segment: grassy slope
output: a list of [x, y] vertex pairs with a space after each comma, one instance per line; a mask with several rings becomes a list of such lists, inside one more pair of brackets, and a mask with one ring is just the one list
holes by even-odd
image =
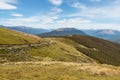
[[[29, 60], [27, 61], [34, 60], [40, 60], [45, 61], [43, 60], [49, 61], [53, 60], [58, 61], [65, 61], [61, 63], [59, 63], [59, 62], [51, 64], [50, 63], [52, 62], [44, 63], [40, 64], [36, 62], [25, 64], [17, 63], [1, 65], [0, 63], [0, 80], [81, 80], [108, 80], [120, 80], [120, 68], [118, 67], [109, 66], [94, 64], [90, 64], [64, 63], [65, 62], [88, 62], [92, 63], [96, 61], [92, 59], [97, 59], [100, 63], [104, 63], [116, 65], [120, 65], [119, 63], [120, 46], [114, 43], [95, 38], [91, 37], [81, 36], [71, 36], [73, 37], [63, 38], [52, 38], [44, 39], [45, 42], [51, 42], [52, 40], [52, 43], [47, 44], [35, 47], [30, 46], [26, 48], [16, 48], [16, 47], [12, 49], [7, 48], [3, 49], [0, 46], [0, 59], [4, 58], [4, 60], [8, 59], [10, 61], [24, 61]], [[0, 28], [0, 34], [1, 32], [0, 39], [0, 44], [26, 44], [26, 41], [30, 43], [37, 43], [40, 39], [37, 37], [32, 36], [27, 34], [21, 33], [14, 31], [2, 28]]]
[[52, 59], [50, 60], [64, 61], [79, 62], [96, 62], [94, 60], [86, 56], [77, 50], [75, 50], [77, 49], [67, 44], [65, 44], [59, 41], [55, 40], [51, 38], [48, 40], [52, 40], [53, 43], [52, 44], [48, 44], [40, 47], [30, 49], [28, 52], [30, 54], [35, 57], [35, 56], [46, 57]]
[[73, 35], [75, 36], [67, 37], [70, 39], [78, 43], [79, 44], [83, 45], [85, 46], [81, 47], [77, 45], [76, 47], [79, 51], [92, 58], [95, 59], [101, 63], [103, 63], [115, 65], [120, 65], [120, 45], [115, 43], [111, 42], [101, 39], [95, 38], [96, 37], [85, 36], [81, 36]]
[[108, 66], [104, 65], [90, 64], [83, 64], [73, 63], [57, 62], [32, 62], [28, 63], [11, 63], [3, 65], [0, 65], [0, 80], [120, 80], [120, 68], [118, 67]]
[[[95, 62], [94, 60], [86, 56], [78, 51], [73, 47], [69, 45], [62, 43], [58, 41], [56, 41], [50, 44], [40, 45], [42, 46], [37, 47], [33, 47], [29, 46], [26, 48], [17, 46], [13, 47], [0, 47], [0, 61], [6, 62], [7, 61], [21, 61], [36, 60], [34, 61], [38, 60], [41, 60], [48, 59], [62, 61], [66, 61], [83, 62]], [[30, 35], [23, 33], [11, 30], [4, 28], [0, 28], [0, 34], [1, 32], [0, 39], [0, 44], [20, 44], [33, 43], [37, 43], [40, 39], [41, 41], [41, 39], [37, 37], [32, 35]], [[42, 38], [42, 40], [46, 42], [50, 42], [51, 40], [52, 39], [46, 40], [48, 39], [43, 40]]]
[[0, 28], [0, 44], [19, 44], [32, 43], [38, 43], [40, 40], [40, 38], [32, 35], [30, 35], [23, 33], [11, 30], [4, 28]]
[[3, 60], [3, 61], [7, 59], [9, 61], [21, 61], [36, 60], [41, 61], [48, 60], [49, 61], [54, 60], [61, 61], [78, 62], [96, 62], [105, 64], [120, 65], [120, 51], [119, 45], [111, 42], [106, 41], [101, 39], [85, 36], [73, 36], [75, 37], [63, 38], [54, 38], [42, 39], [46, 42], [52, 42], [52, 43], [39, 46], [35, 47], [28, 47], [27, 49], [23, 48], [16, 49], [16, 48], [12, 50], [6, 50], [0, 49], [0, 50], [2, 53], [0, 55]]
[[[46, 57], [51, 60], [66, 61], [83, 62], [93, 62], [97, 61], [97, 62], [109, 64], [116, 65], [120, 65], [120, 45], [104, 40], [92, 37], [86, 36], [70, 36], [67, 38], [50, 38], [46, 39], [48, 42], [53, 41], [51, 42], [53, 43], [44, 45], [37, 47], [30, 47], [30, 46], [27, 48], [16, 48], [11, 50], [6, 48], [4, 49], [0, 48], [0, 59], [4, 59], [4, 60], [8, 59], [8, 61], [20, 61], [29, 60], [33, 58], [42, 60]], [[0, 44], [21, 44], [32, 43], [36, 43], [41, 39], [37, 37], [32, 35], [30, 35], [23, 33], [10, 30], [9, 30], [5, 28], [0, 28], [0, 34], [1, 32], [0, 39]], [[42, 39], [43, 40], [45, 41], [45, 39]], [[94, 59], [91, 59], [92, 58]]]
[[76, 62], [84, 62], [88, 63], [88, 62], [92, 63], [96, 62], [96, 61], [83, 54], [80, 52], [74, 47], [70, 45], [64, 43], [57, 40], [55, 40], [51, 38], [48, 39], [44, 38], [46, 39], [42, 39], [43, 43], [47, 43], [39, 46], [32, 46], [28, 45], [27, 47], [22, 47], [19, 45], [17, 45], [13, 47], [7, 47], [3, 48], [5, 47], [2, 48], [1, 46], [0, 51], [0, 61], [3, 62], [11, 61], [15, 62], [22, 61], [43, 61], [45, 60], [50, 61], [52, 60], [57, 61], [61, 61]]

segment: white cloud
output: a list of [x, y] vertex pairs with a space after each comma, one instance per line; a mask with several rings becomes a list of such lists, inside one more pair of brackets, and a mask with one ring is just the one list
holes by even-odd
[[57, 15], [45, 15], [47, 16], [43, 15], [36, 15], [38, 16], [25, 17], [27, 18], [23, 17], [25, 18], [21, 17], [13, 18], [8, 19], [4, 19], [0, 21], [0, 24], [6, 25], [10, 26], [8, 25], [14, 26], [21, 25], [26, 26], [30, 26], [34, 24], [34, 26], [38, 27], [36, 26], [39, 22], [39, 24], [44, 24], [45, 25], [51, 23], [55, 20], [58, 19], [59, 16]]
[[47, 28], [45, 29], [52, 28], [56, 29], [59, 28], [72, 27], [80, 29], [115, 29], [120, 30], [120, 25], [119, 24], [109, 23], [97, 23], [93, 22], [90, 20], [83, 19], [79, 18], [72, 18], [70, 19], [65, 19], [54, 21], [53, 23], [49, 24], [44, 24], [46, 25], [42, 24], [36, 24], [36, 26], [38, 26], [40, 28]]
[[12, 23], [16, 22], [20, 22], [21, 24], [24, 23], [22, 24], [27, 23], [31, 23], [39, 21], [39, 20], [38, 16], [32, 16], [34, 17], [22, 18], [18, 18], [10, 19], [6, 19], [9, 20], [5, 22], [12, 22], [10, 23], [14, 22]]
[[[64, 11], [60, 8], [57, 8], [63, 3], [61, 2], [57, 3], [53, 3], [52, 1], [58, 1], [56, 0], [50, 0], [51, 2], [51, 3], [57, 6], [53, 7], [49, 13], [45, 15], [39, 15], [28, 17], [17, 17], [13, 19], [5, 19], [2, 21], [0, 21], [0, 24], [6, 25], [10, 25], [14, 26], [18, 25], [23, 26], [28, 26], [42, 28], [46, 28], [46, 29], [50, 28], [54, 28], [57, 29], [55, 28], [68, 27], [73, 27], [81, 29], [119, 29], [120, 31], [120, 23], [115, 22], [111, 23], [105, 23], [107, 22], [102, 23], [101, 21], [101, 23], [96, 21], [92, 21], [92, 19], [95, 20], [93, 19], [99, 20], [97, 19], [101, 20], [101, 18], [105, 20], [111, 20], [112, 22], [112, 19], [119, 19], [120, 21], [120, 6], [117, 2], [117, 4], [112, 4], [104, 6], [100, 6], [92, 7], [84, 6], [86, 5], [79, 2], [77, 1], [79, 0], [72, 0], [73, 2], [69, 4], [71, 6], [78, 9], [79, 11], [79, 12], [72, 14], [68, 15], [70, 16], [65, 16], [64, 14], [64, 16], [68, 18], [62, 18], [60, 15], [61, 11], [62, 12]], [[84, 19], [82, 18], [79, 17], [84, 17]], [[15, 15], [16, 14], [12, 15], [15, 16]], [[18, 14], [17, 16], [19, 16]]]
[[24, 15], [17, 13], [12, 13], [14, 14], [10, 14], [10, 16], [18, 17], [22, 17]]
[[101, 0], [91, 0], [89, 1], [96, 2], [101, 2]]
[[[63, 23], [68, 24], [72, 25], [71, 24], [71, 23], [76, 25], [78, 24], [79, 22], [79, 24], [90, 23], [92, 21], [88, 20], [87, 20], [79, 18], [73, 18], [69, 19], [65, 19], [57, 21], [55, 21], [59, 24], [65, 24]], [[77, 24], [76, 24], [76, 23], [77, 23]]]
[[9, 3], [13, 3], [16, 4], [17, 2], [17, 0], [2, 0], [0, 1], [5, 1]]
[[63, 0], [49, 0], [53, 5], [60, 6], [63, 2]]
[[55, 22], [53, 21], [57, 19], [58, 19], [59, 16], [57, 15], [52, 16], [54, 15], [50, 16], [42, 16], [40, 20], [41, 20], [41, 24], [47, 24]]
[[107, 7], [94, 8], [90, 8], [86, 10], [88, 11], [84, 10], [83, 9], [82, 14], [90, 14], [88, 15], [92, 14], [90, 15], [95, 15], [95, 18], [105, 18], [109, 19], [107, 18], [112, 19], [119, 19], [120, 17], [119, 13], [120, 15], [120, 5], [114, 5], [116, 6], [113, 6], [109, 7], [111, 6]]
[[90, 20], [78, 18], [72, 18], [70, 19], [64, 19], [53, 22], [55, 23], [45, 25], [48, 29], [48, 27], [51, 28], [56, 28], [54, 29], [67, 27], [72, 27], [80, 29], [115, 29], [120, 30], [120, 24], [110, 23], [96, 23]]
[[56, 7], [55, 7], [53, 8], [52, 8], [50, 12], [49, 11], [48, 15], [57, 15], [62, 12], [64, 11], [60, 8]]
[[115, 5], [116, 4], [120, 4], [120, 0], [114, 0]]
[[0, 9], [2, 10], [6, 10], [17, 9], [17, 7], [12, 4], [14, 4], [18, 1], [16, 0], [0, 0]]
[[[119, 3], [115, 4], [111, 3], [112, 4], [102, 6], [92, 7], [87, 7], [86, 5], [84, 9], [84, 6], [81, 10], [81, 8], [78, 7], [80, 6], [75, 6], [77, 7], [73, 6], [78, 9], [80, 10], [76, 13], [71, 14], [68, 16], [72, 16], [76, 17], [74, 16], [81, 17], [85, 17], [91, 19], [91, 18], [98, 19], [112, 19], [110, 20], [115, 19], [120, 19], [120, 14], [119, 16], [120, 12], [120, 3], [118, 4]], [[116, 1], [120, 1], [120, 0], [114, 0]]]
[[11, 26], [28, 26], [38, 28], [46, 28], [44, 29], [53, 28], [51, 29], [55, 28], [53, 29], [68, 27], [72, 27], [80, 29], [115, 29], [120, 30], [120, 24], [114, 23], [96, 23], [93, 21], [87, 19], [77, 18], [68, 18], [70, 19], [65, 18], [60, 20], [55, 20], [59, 18], [58, 17], [52, 16], [32, 16], [34, 17], [22, 18], [9, 19], [5, 20], [4, 18], [3, 22], [1, 21], [0, 20], [0, 24]]
[[56, 7], [52, 8], [50, 12], [46, 15], [38, 15], [27, 17], [23, 17], [23, 15], [22, 14], [14, 13], [9, 15], [14, 16], [17, 18], [12, 18], [4, 20], [0, 23], [0, 24], [11, 25], [15, 25], [13, 26], [20, 25], [27, 26], [35, 24], [34, 25], [36, 26], [39, 22], [39, 24], [44, 25], [49, 24], [54, 22], [55, 19], [56, 21], [59, 17], [60, 15], [58, 14], [64, 11], [60, 8]]
[[77, 1], [78, 2], [74, 2], [71, 4], [70, 5], [75, 8], [82, 9], [87, 9], [87, 7], [79, 2]]
[[55, 7], [55, 8], [52, 9], [52, 12], [59, 13], [63, 12], [64, 11], [60, 8]]

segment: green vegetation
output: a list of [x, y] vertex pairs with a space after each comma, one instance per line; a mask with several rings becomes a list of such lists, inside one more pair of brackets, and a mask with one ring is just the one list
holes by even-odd
[[11, 62], [24, 61], [42, 61], [46, 60], [50, 61], [48, 60], [53, 61], [60, 61], [75, 62], [82, 62], [89, 63], [93, 63], [97, 62], [93, 59], [85, 55], [80, 52], [75, 48], [67, 44], [65, 44], [56, 40], [50, 39], [44, 39], [44, 42], [39, 44], [42, 44], [40, 45], [35, 44], [29, 45], [18, 45], [7, 47], [1, 47], [0, 54], [0, 61], [2, 62], [6, 62], [11, 61], [9, 62], [13, 61]]
[[[46, 38], [42, 38], [42, 39], [35, 36], [30, 36], [32, 35], [26, 37], [27, 34], [22, 33], [13, 31], [7, 29], [1, 28], [1, 32], [3, 31], [4, 33], [6, 32], [7, 34], [3, 34], [1, 37], [1, 41], [3, 44], [2, 39], [6, 40], [6, 44], [24, 44], [22, 45], [14, 45], [16, 46], [8, 45], [11, 47], [1, 47], [0, 50], [0, 61], [4, 62], [11, 61], [15, 62], [20, 61], [43, 61], [47, 59], [47, 60], [54, 61], [58, 61], [75, 62], [82, 62], [89, 63], [87, 62], [94, 63], [99, 63], [106, 64], [115, 65], [119, 66], [120, 64], [120, 45], [115, 43], [111, 42], [101, 39], [93, 37], [87, 36], [81, 36], [73, 35], [75, 36], [58, 37]], [[37, 45], [38, 44], [34, 44], [34, 46], [30, 46], [30, 44], [27, 45], [26, 42], [24, 39], [28, 40], [29, 43], [33, 43], [35, 42], [37, 43], [38, 40], [40, 40], [42, 45], [37, 46]], [[13, 35], [15, 36], [13, 37], [7, 37], [9, 38], [4, 37], [8, 34]], [[12, 39], [13, 40], [18, 39], [16, 38], [21, 38], [19, 39], [24, 41], [23, 42], [18, 40], [11, 42]], [[19, 36], [17, 35], [20, 34]], [[9, 40], [10, 38], [11, 40]], [[25, 43], [26, 45], [24, 45]], [[38, 39], [35, 39], [36, 38]]]
[[53, 60], [62, 61], [77, 62], [96, 62], [94, 60], [88, 57], [80, 52], [76, 50], [77, 49], [71, 46], [58, 41], [52, 40], [52, 37], [50, 40], [54, 41], [50, 44], [45, 45], [38, 47], [30, 49], [28, 53], [32, 55], [33, 56], [47, 57], [52, 59]]
[[19, 63], [21, 62], [17, 63], [12, 63], [4, 64], [0, 65], [0, 80], [120, 80], [120, 68], [118, 67], [108, 66], [104, 65], [90, 64], [84, 64], [61, 62], [31, 62], [25, 63], [23, 62]]
[[[101, 39], [88, 36], [83, 36], [77, 35], [62, 37], [41, 38], [31, 35], [6, 29], [7, 28], [0, 28], [0, 34], [1, 32], [0, 39], [0, 74], [0, 80], [120, 80], [120, 67], [114, 67], [117, 66], [120, 66], [120, 45], [115, 43], [104, 40]], [[115, 66], [111, 66], [110, 65], [115, 65]], [[103, 64], [98, 64], [101, 63]], [[106, 64], [111, 64], [109, 65]]]
[[34, 43], [38, 43], [40, 40], [40, 38], [32, 35], [27, 34], [20, 32], [15, 31], [4, 28], [0, 28], [0, 44], [23, 44]]
[[96, 60], [101, 63], [106, 64], [116, 65], [119, 66], [120, 64], [120, 44], [115, 43], [101, 39], [93, 37], [87, 36], [81, 36], [76, 35], [72, 36], [67, 37], [72, 40], [81, 45], [83, 45], [83, 47], [82, 47], [78, 45], [76, 47], [79, 51], [88, 56]]

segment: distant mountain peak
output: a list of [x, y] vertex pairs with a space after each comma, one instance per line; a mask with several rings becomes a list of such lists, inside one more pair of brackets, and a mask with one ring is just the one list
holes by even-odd
[[120, 43], [120, 31], [119, 30], [105, 29], [100, 29], [96, 30], [82, 30], [89, 35], [94, 36], [96, 37], [105, 39], [111, 41]]
[[72, 28], [58, 28], [60, 29], [53, 30], [53, 31], [41, 34], [39, 35], [43, 37], [54, 36], [63, 36], [76, 35], [86, 35], [84, 32], [78, 29]]
[[72, 28], [60, 28], [55, 30], [56, 31], [67, 31], [76, 30], [78, 29]]
[[104, 34], [113, 35], [115, 34], [115, 31], [114, 30], [106, 29], [108, 30], [103, 30], [98, 33]]

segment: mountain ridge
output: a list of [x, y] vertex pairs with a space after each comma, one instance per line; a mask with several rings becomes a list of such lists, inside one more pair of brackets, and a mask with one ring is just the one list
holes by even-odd
[[98, 30], [81, 30], [83, 31], [87, 34], [91, 36], [92, 36], [104, 39], [115, 42], [118, 42], [119, 44], [120, 40], [120, 31], [116, 30], [106, 29], [102, 29]]
[[23, 26], [5, 26], [1, 25], [1, 27], [5, 28], [3, 27], [14, 30], [19, 31], [30, 34], [39, 34], [47, 32], [49, 32], [49, 30], [40, 28], [35, 28]]
[[37, 34], [40, 36], [44, 37], [57, 36], [61, 36], [72, 35], [76, 35], [74, 34], [79, 35], [77, 34], [82, 35], [86, 35], [84, 32], [75, 28], [58, 28], [60, 29], [53, 30], [53, 31], [41, 34]]

